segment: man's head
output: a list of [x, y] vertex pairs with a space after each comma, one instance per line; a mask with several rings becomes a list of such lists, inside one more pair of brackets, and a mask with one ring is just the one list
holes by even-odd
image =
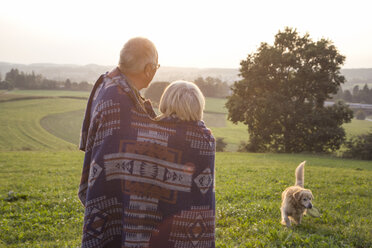
[[139, 90], [147, 87], [155, 75], [156, 71], [159, 67], [158, 62], [158, 54], [155, 45], [149, 40], [145, 38], [140, 37], [136, 37], [131, 39], [125, 44], [120, 53], [119, 65], [118, 66], [121, 71], [131, 80], [135, 87]]

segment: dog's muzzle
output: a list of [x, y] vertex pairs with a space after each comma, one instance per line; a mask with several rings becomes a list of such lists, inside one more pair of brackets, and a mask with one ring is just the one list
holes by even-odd
[[312, 209], [312, 204], [310, 202], [307, 206], [308, 209]]

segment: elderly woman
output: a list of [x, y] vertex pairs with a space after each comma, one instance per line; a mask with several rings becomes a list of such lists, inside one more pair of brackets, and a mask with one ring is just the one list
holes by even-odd
[[204, 248], [215, 247], [215, 210], [214, 175], [215, 141], [211, 133], [202, 120], [204, 97], [195, 84], [182, 81], [172, 83], [165, 91], [161, 99], [160, 106], [161, 116], [154, 119], [148, 107], [141, 103], [140, 96], [133, 91], [131, 85], [125, 81], [103, 80], [101, 88], [110, 92], [101, 91], [97, 96], [92, 92], [93, 105], [88, 104], [87, 112], [89, 115], [91, 106], [95, 106], [92, 116], [87, 115], [83, 129], [87, 133], [84, 144], [93, 144], [93, 156], [86, 152], [79, 196], [85, 208], [82, 247], [131, 247], [188, 248], [195, 247]]
[[204, 97], [199, 88], [193, 83], [185, 81], [176, 81], [169, 85], [165, 90], [161, 98], [159, 107], [162, 114], [156, 118], [160, 120], [160, 125], [176, 130], [175, 135], [169, 136], [167, 142], [169, 146], [175, 149], [179, 152], [179, 170], [182, 170], [184, 174], [170, 174], [169, 177], [175, 176], [181, 181], [187, 182], [187, 187], [177, 192], [177, 199], [172, 200], [175, 203], [159, 204], [158, 210], [163, 213], [163, 223], [160, 225], [158, 234], [154, 233], [150, 243], [151, 247], [214, 247], [215, 208], [214, 187], [214, 170], [215, 140], [211, 133], [202, 120], [205, 101]]

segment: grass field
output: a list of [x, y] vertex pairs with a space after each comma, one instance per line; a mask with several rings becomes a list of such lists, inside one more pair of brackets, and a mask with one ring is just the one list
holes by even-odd
[[207, 112], [218, 113], [222, 113], [227, 114], [228, 112], [225, 106], [226, 100], [226, 99], [219, 98], [215, 98], [207, 97], [206, 100], [205, 111]]
[[[239, 153], [216, 153], [216, 182], [217, 220], [216, 225], [217, 247], [372, 247], [372, 213], [370, 209], [372, 202], [372, 163], [367, 161], [348, 160], [332, 157], [301, 154], [261, 154]], [[77, 197], [77, 193], [83, 161], [83, 153], [77, 150], [78, 137], [83, 116], [86, 100], [54, 98], [0, 102], [0, 215], [0, 247], [79, 247], [83, 217], [83, 208]], [[305, 217], [301, 226], [288, 229], [280, 226], [280, 193], [294, 182], [294, 169], [302, 160], [307, 160], [304, 185], [312, 190], [315, 197], [314, 204], [321, 212], [321, 218]], [[248, 136], [244, 124], [236, 126], [227, 121], [225, 126], [211, 127], [215, 137], [225, 137], [231, 149], [235, 149], [241, 140], [247, 140]], [[370, 130], [372, 123], [368, 122], [353, 121], [345, 126], [349, 136]], [[210, 116], [210, 125], [223, 122], [223, 109], [215, 107], [214, 112], [219, 112], [218, 116]], [[47, 92], [42, 93], [38, 96], [48, 96]]]
[[[364, 161], [346, 160], [310, 155], [226, 153], [217, 153], [216, 159], [217, 247], [370, 247], [372, 243], [372, 213], [370, 209], [372, 202], [372, 164]], [[0, 221], [0, 240], [5, 247], [75, 247], [79, 246], [83, 217], [83, 208], [77, 197], [77, 190], [80, 178], [83, 153], [75, 151], [61, 151], [49, 152], [26, 151], [22, 152], [0, 152], [0, 211], [2, 217]], [[288, 229], [280, 225], [280, 192], [294, 183], [294, 169], [302, 160], [307, 160], [305, 175], [305, 186], [311, 189], [315, 197], [314, 204], [321, 212], [321, 218], [305, 217], [301, 226]]]
[[57, 90], [11, 90], [13, 91], [9, 91], [8, 94], [22, 95], [33, 96], [54, 96], [54, 97], [58, 96], [62, 96], [81, 97], [89, 97], [90, 93], [91, 92], [85, 91], [75, 91]]
[[83, 120], [85, 113], [85, 109], [81, 109], [62, 113], [58, 113], [45, 116], [40, 121], [41, 126], [46, 130], [52, 134], [60, 138], [73, 144], [78, 144], [80, 139], [80, 133]]
[[83, 209], [76, 196], [78, 181], [79, 183], [79, 171], [81, 171], [82, 153], [78, 152], [58, 151], [53, 152], [0, 152], [0, 193], [1, 197], [0, 204], [0, 212], [2, 217], [0, 221], [0, 247], [23, 247], [77, 247], [80, 241], [80, 237], [83, 214]]
[[347, 138], [352, 138], [350, 137], [356, 136], [370, 132], [372, 132], [372, 121], [362, 120], [353, 119], [351, 123], [347, 123], [343, 125], [344, 128], [347, 135]]

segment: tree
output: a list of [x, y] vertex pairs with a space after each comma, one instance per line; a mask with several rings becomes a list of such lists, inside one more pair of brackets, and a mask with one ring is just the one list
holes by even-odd
[[336, 101], [337, 100], [342, 100], [343, 98], [344, 93], [342, 89], [342, 87], [339, 87], [336, 94], [332, 95], [332, 100]]
[[359, 86], [357, 85], [353, 87], [352, 94], [352, 102], [358, 103], [359, 101], [360, 103], [359, 90], [360, 92], [359, 87]]
[[93, 85], [90, 84], [86, 81], [81, 81], [78, 85], [78, 90], [88, 91], [92, 90], [93, 86]]
[[351, 102], [353, 101], [353, 97], [350, 91], [349, 90], [345, 90], [343, 94], [343, 99], [347, 102]]
[[155, 83], [151, 83], [149, 87], [146, 90], [144, 94], [145, 98], [147, 98], [154, 102], [159, 103], [160, 101], [160, 99], [165, 89], [170, 83], [168, 82], [153, 82]]
[[13, 88], [13, 87], [17, 87], [18, 82], [18, 78], [20, 74], [19, 73], [18, 69], [14, 69], [12, 68], [7, 74], [6, 72], [5, 78], [5, 82]]
[[70, 79], [66, 79], [64, 83], [64, 88], [67, 89], [71, 89], [72, 85], [71, 80]]
[[352, 112], [342, 101], [330, 107], [324, 107], [324, 101], [330, 98], [331, 94], [336, 94], [339, 87], [345, 80], [340, 73], [340, 67], [346, 59], [337, 50], [331, 41], [324, 39], [314, 42], [310, 38], [308, 33], [301, 37], [294, 28], [286, 28], [276, 34], [273, 46], [263, 42], [256, 52], [249, 55], [246, 60], [241, 61], [240, 75], [243, 79], [234, 83], [232, 90], [232, 94], [228, 99], [226, 106], [229, 112], [228, 118], [235, 123], [242, 122], [248, 125], [251, 146], [253, 151], [297, 152], [306, 151], [314, 151], [319, 152], [338, 149], [346, 137], [342, 124], [351, 120]]
[[367, 84], [365, 84], [363, 88], [359, 93], [359, 95], [360, 99], [359, 99], [361, 103], [368, 103], [369, 101], [369, 89]]
[[229, 95], [229, 91], [230, 91], [229, 85], [225, 82], [222, 81], [218, 78], [209, 77], [205, 78], [199, 77], [194, 80], [194, 82], [199, 88], [202, 92], [205, 97], [211, 97], [224, 98]]

